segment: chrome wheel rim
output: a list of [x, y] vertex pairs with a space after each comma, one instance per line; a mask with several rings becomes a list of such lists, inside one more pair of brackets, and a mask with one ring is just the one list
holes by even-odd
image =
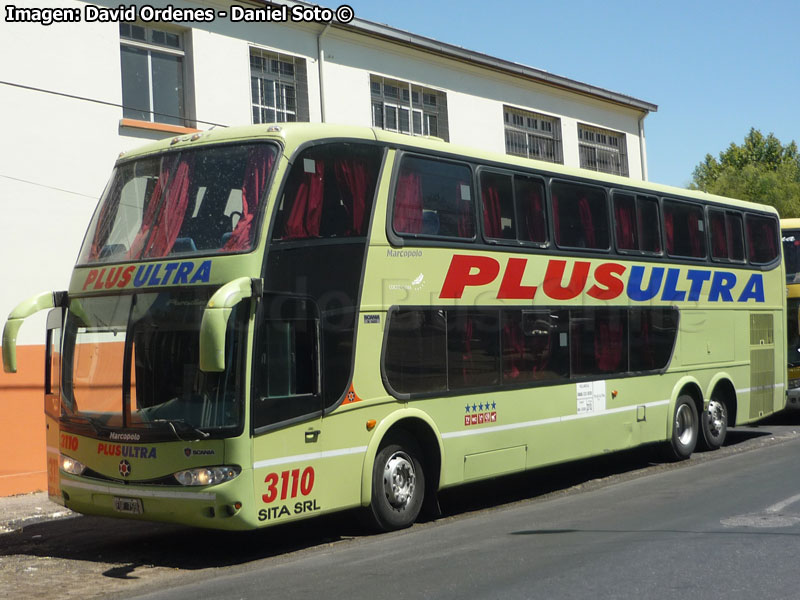
[[416, 484], [416, 475], [412, 459], [405, 452], [399, 451], [391, 455], [384, 466], [383, 477], [384, 491], [388, 502], [395, 509], [402, 510], [408, 505], [414, 493]]
[[678, 441], [683, 445], [687, 445], [690, 444], [694, 435], [695, 425], [695, 420], [690, 407], [686, 404], [681, 404], [676, 412], [675, 419], [675, 429]]
[[709, 433], [714, 437], [720, 436], [725, 423], [725, 406], [721, 402], [712, 399], [709, 403], [707, 414], [707, 423]]

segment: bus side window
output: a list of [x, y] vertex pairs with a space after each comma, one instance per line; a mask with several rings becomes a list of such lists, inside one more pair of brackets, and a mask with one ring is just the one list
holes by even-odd
[[447, 340], [447, 321], [444, 310], [429, 309], [425, 310], [401, 309], [391, 313], [384, 357], [384, 367], [386, 379], [394, 391], [401, 394], [440, 392], [447, 390]]
[[774, 218], [758, 216], [751, 214], [746, 214], [746, 225], [749, 259], [751, 263], [758, 264], [766, 264], [776, 259], [780, 255], [779, 247], [778, 226]]
[[481, 171], [480, 180], [484, 233], [486, 239], [503, 240], [512, 240], [524, 243], [544, 244], [547, 240], [547, 230], [544, 206], [544, 183], [540, 179], [518, 174], [506, 174], [487, 171]]
[[706, 258], [705, 226], [702, 208], [698, 205], [688, 203], [665, 200], [663, 204], [664, 216], [664, 225], [667, 253], [672, 256], [696, 258]]
[[308, 148], [293, 159], [293, 164], [281, 199], [272, 236], [273, 240], [299, 240], [365, 236], [370, 219], [382, 154], [380, 147], [351, 143], [333, 143]]
[[403, 156], [395, 188], [392, 224], [394, 232], [401, 236], [433, 235], [443, 237], [474, 239], [476, 230], [471, 168], [465, 165], [415, 156]]
[[656, 198], [652, 197], [615, 192], [613, 196], [613, 209], [616, 246], [618, 250], [661, 254], [661, 248], [658, 213], [658, 202]]
[[543, 381], [552, 381], [569, 377], [568, 330], [568, 311], [551, 310], [522, 311], [518, 310], [504, 310], [502, 331], [503, 385], [509, 385]]
[[631, 372], [658, 370], [666, 368], [670, 360], [677, 333], [678, 317], [677, 310], [673, 308], [633, 308], [629, 310], [630, 346], [630, 368]]
[[609, 230], [605, 191], [598, 187], [557, 181], [551, 183], [554, 227], [556, 245], [563, 247], [603, 250], [609, 249]]
[[716, 260], [726, 260], [744, 262], [744, 247], [742, 217], [739, 213], [714, 209], [709, 209], [708, 214], [710, 234], [711, 252], [712, 258]]
[[628, 371], [628, 354], [627, 311], [623, 309], [591, 309], [587, 308], [570, 311], [570, 326], [571, 370], [573, 376], [622, 373]]

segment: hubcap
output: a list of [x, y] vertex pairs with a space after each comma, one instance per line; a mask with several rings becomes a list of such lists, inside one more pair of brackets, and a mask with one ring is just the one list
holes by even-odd
[[675, 429], [677, 433], [677, 437], [681, 444], [688, 445], [691, 441], [694, 434], [695, 424], [693, 415], [689, 406], [683, 403], [677, 410], [675, 418]]
[[725, 406], [720, 402], [712, 399], [709, 403], [707, 419], [708, 417], [708, 427], [711, 434], [715, 437], [720, 436], [725, 420]]
[[412, 459], [405, 452], [395, 452], [387, 461], [384, 468], [383, 477], [384, 490], [387, 499], [391, 506], [397, 509], [404, 509], [412, 497], [414, 493], [416, 482], [416, 477]]

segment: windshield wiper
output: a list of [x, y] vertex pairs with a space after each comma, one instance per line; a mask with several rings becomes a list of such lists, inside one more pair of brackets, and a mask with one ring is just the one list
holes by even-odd
[[206, 439], [210, 437], [210, 434], [197, 428], [186, 421], [181, 419], [155, 419], [150, 422], [153, 423], [165, 423], [169, 426], [177, 438], [181, 441], [191, 441], [193, 440], [184, 439], [178, 432], [179, 427], [184, 432], [190, 432], [200, 437], [194, 439]]

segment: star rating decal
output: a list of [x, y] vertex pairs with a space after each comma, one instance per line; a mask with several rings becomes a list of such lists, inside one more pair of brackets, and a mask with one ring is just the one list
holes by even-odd
[[491, 403], [487, 401], [478, 403], [466, 404], [465, 407], [464, 425], [469, 426], [487, 423], [495, 423], [497, 420], [497, 403], [493, 401]]

